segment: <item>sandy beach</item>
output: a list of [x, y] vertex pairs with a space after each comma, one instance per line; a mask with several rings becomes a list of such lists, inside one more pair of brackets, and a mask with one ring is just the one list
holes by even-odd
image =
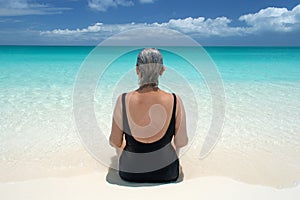
[[47, 200], [53, 199], [57, 200], [64, 199], [74, 199], [72, 200], [87, 199], [91, 200], [96, 199], [162, 199], [166, 198], [179, 199], [224, 199], [228, 199], [233, 200], [237, 199], [250, 200], [256, 199], [289, 200], [296, 200], [300, 198], [300, 186], [284, 189], [277, 189], [269, 187], [247, 184], [223, 177], [218, 177], [214, 176], [197, 178], [176, 183], [157, 185], [140, 185], [127, 183], [116, 178], [114, 183], [107, 177], [109, 173], [101, 172], [96, 172], [79, 176], [60, 178], [48, 178], [25, 181], [6, 183], [0, 183], [0, 187], [1, 199], [10, 200], [12, 199], [16, 200], [20, 199], [24, 200], [28, 199], [32, 200], [39, 199]]

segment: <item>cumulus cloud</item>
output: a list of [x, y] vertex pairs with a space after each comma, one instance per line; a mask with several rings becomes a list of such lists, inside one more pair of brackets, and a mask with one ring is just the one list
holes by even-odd
[[195, 34], [199, 36], [210, 36], [214, 35], [221, 36], [237, 35], [242, 33], [241, 28], [235, 27], [228, 27], [231, 21], [225, 17], [222, 17], [214, 19], [209, 19], [211, 18], [206, 19], [202, 17], [197, 18], [193, 18], [189, 17], [184, 19], [172, 19], [165, 23], [153, 23], [149, 24], [145, 23], [138, 23], [116, 24], [104, 24], [99, 22], [86, 28], [69, 30], [70, 29], [55, 29], [51, 31], [45, 31], [40, 34], [47, 35], [76, 35], [92, 33], [100, 33], [98, 32], [107, 33], [116, 33], [127, 30], [135, 28], [154, 27], [168, 28], [180, 31], [181, 32], [189, 34]]
[[241, 21], [245, 21], [248, 26], [251, 27], [247, 29], [247, 31], [252, 33], [257, 32], [267, 31], [288, 32], [292, 31], [299, 28], [300, 18], [300, 4], [296, 6], [291, 10], [286, 9], [288, 8], [283, 8], [269, 7], [265, 9], [263, 9], [256, 13], [247, 14], [242, 16], [240, 16], [239, 20]]
[[88, 5], [91, 9], [99, 11], [106, 11], [109, 7], [126, 6], [132, 6], [135, 4], [131, 1], [125, 0], [88, 0]]
[[247, 14], [239, 17], [239, 20], [245, 22], [245, 26], [232, 26], [232, 20], [226, 17], [218, 17], [213, 19], [201, 17], [195, 18], [190, 17], [182, 19], [171, 19], [167, 22], [159, 23], [136, 23], [114, 24], [106, 24], [98, 22], [85, 28], [77, 29], [57, 29], [39, 32], [41, 35], [52, 36], [72, 36], [82, 38], [99, 40], [99, 38], [103, 38], [123, 31], [135, 28], [154, 27], [167, 28], [176, 30], [196, 38], [201, 37], [212, 37], [216, 36], [221, 37], [236, 36], [240, 36], [252, 34], [258, 34], [265, 31], [283, 32], [299, 30], [300, 18], [300, 4], [291, 10], [284, 8], [275, 8], [271, 7], [263, 9], [256, 13]]
[[69, 8], [58, 8], [50, 7], [49, 5], [45, 4], [34, 3], [29, 0], [0, 0], [0, 16], [12, 16], [31, 15], [35, 15], [54, 14], [58, 14], [62, 13], [62, 11], [71, 9]]
[[156, 23], [156, 25], [160, 26], [177, 30], [184, 33], [197, 35], [202, 36], [225, 36], [238, 35], [242, 34], [243, 30], [242, 28], [238, 27], [230, 27], [231, 20], [226, 17], [220, 17], [213, 19], [210, 18], [206, 19], [203, 17], [194, 18], [188, 17], [189, 18], [181, 19], [172, 19], [168, 21], [170, 22], [159, 24]]

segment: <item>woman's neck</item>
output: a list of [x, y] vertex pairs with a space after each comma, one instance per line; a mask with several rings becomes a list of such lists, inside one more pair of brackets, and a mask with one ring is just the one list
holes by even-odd
[[145, 84], [139, 87], [136, 91], [140, 92], [144, 92], [157, 91], [159, 90], [158, 85], [155, 83], [148, 83], [150, 84]]

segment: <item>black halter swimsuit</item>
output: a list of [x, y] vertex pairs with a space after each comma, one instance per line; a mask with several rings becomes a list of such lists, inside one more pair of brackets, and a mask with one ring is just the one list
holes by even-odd
[[122, 104], [123, 126], [123, 135], [125, 133], [126, 145], [120, 157], [119, 162], [119, 174], [121, 178], [127, 181], [136, 182], [167, 182], [176, 181], [179, 175], [179, 161], [175, 150], [171, 143], [173, 136], [175, 132], [175, 122], [176, 100], [176, 96], [177, 95], [173, 94], [174, 100], [172, 115], [169, 126], [166, 132], [162, 138], [152, 143], [145, 143], [137, 141], [131, 134], [126, 113], [125, 98], [126, 92], [122, 96]]

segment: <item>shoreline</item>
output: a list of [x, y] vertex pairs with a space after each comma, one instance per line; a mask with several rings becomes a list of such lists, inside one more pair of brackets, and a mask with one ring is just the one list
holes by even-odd
[[[206, 199], [228, 199], [232, 200], [237, 199], [264, 199], [268, 198], [273, 200], [280, 199], [299, 199], [300, 195], [300, 185], [292, 188], [281, 189], [277, 189], [270, 187], [250, 184], [239, 182], [229, 178], [214, 176], [202, 177], [175, 183], [164, 184], [144, 185], [140, 186], [137, 184], [122, 185], [122, 183], [118, 181], [114, 184], [107, 182], [107, 172], [94, 172], [88, 174], [70, 177], [43, 178], [39, 179], [24, 181], [9, 183], [0, 183], [0, 190], [1, 196], [5, 199], [29, 199], [33, 200], [38, 199], [68, 199], [72, 198], [73, 200], [80, 199], [98, 199], [103, 197], [113, 199], [128, 197], [135, 199], [149, 199], [165, 197], [171, 197], [175, 199], [179, 199], [186, 198], [188, 194], [190, 199], [199, 199], [200, 197]], [[194, 192], [199, 192], [196, 196]]]
[[[180, 163], [183, 173], [185, 181], [188, 181], [200, 178], [214, 176], [221, 177], [252, 185], [257, 185], [274, 188], [292, 188], [300, 183], [299, 179], [300, 175], [296, 163], [278, 158], [273, 162], [269, 159], [275, 152], [271, 154], [260, 150], [247, 152], [248, 157], [244, 157], [243, 154], [234, 153], [225, 151], [227, 149], [221, 148], [221, 142], [213, 151], [210, 156], [203, 160], [199, 159], [198, 156], [199, 149], [191, 147], [180, 158]], [[57, 158], [55, 162], [49, 158], [49, 165], [36, 165], [36, 163], [31, 163], [23, 165], [19, 164], [18, 165], [2, 167], [2, 175], [0, 179], [0, 183], [14, 183], [26, 181], [31, 181], [50, 178], [70, 178], [78, 176], [87, 175], [93, 173], [107, 173], [110, 171], [109, 166], [115, 166], [115, 164], [111, 164], [106, 166], [100, 163], [89, 154], [86, 152], [80, 156], [80, 159], [75, 159], [83, 162], [73, 167], [75, 161], [68, 164], [66, 163], [61, 163], [55, 166], [53, 163], [59, 163]], [[286, 162], [290, 163], [287, 169], [287, 165], [281, 165], [282, 162]], [[256, 166], [254, 163], [252, 158], [256, 158]], [[270, 163], [268, 165], [262, 164], [266, 162]], [[272, 166], [277, 166], [276, 168], [272, 168]]]

